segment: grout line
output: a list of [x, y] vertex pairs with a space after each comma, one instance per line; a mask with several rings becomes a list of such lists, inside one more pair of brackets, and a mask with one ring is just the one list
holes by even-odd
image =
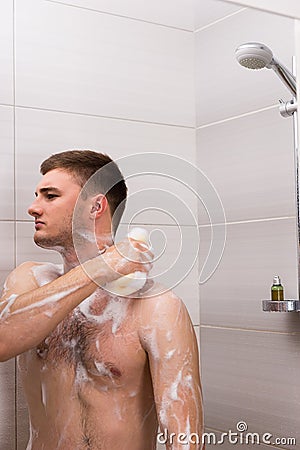
[[14, 107], [15, 106], [13, 102], [13, 104], [5, 103], [0, 103], [0, 107]]
[[246, 7], [245, 7], [240, 9], [239, 10], [232, 13], [226, 15], [221, 18], [214, 21], [194, 31], [195, 33], [203, 31], [210, 27], [215, 25], [219, 23], [240, 13], [250, 8]]
[[[155, 226], [159, 226], [168, 227], [178, 228], [178, 225], [174, 224], [158, 223], [140, 222], [137, 221], [133, 222], [123, 222], [119, 225], [121, 226], [134, 225]], [[35, 223], [32, 220], [28, 219], [16, 219], [16, 223], [24, 223], [31, 224]], [[198, 224], [179, 224], [179, 226], [184, 227], [194, 228], [198, 228]], [[8, 222], [9, 223], [14, 222], [13, 219], [0, 219], [0, 223], [4, 222]]]
[[209, 224], [200, 224], [199, 223], [198, 228], [205, 228], [223, 225], [234, 225], [252, 223], [268, 222], [270, 221], [287, 220], [294, 219], [297, 217], [295, 216], [283, 216], [281, 217], [266, 218], [256, 219], [252, 219], [228, 222]]
[[262, 112], [268, 111], [277, 108], [279, 108], [279, 104], [274, 104], [276, 105], [267, 106], [267, 107], [252, 111], [248, 112], [242, 114], [217, 121], [202, 125], [198, 127], [196, 127], [196, 130], [198, 130], [206, 128], [220, 124], [235, 120], [241, 118], [246, 117]]
[[[58, 110], [46, 108], [30, 106], [19, 105], [15, 105], [16, 108], [50, 112], [56, 113], [67, 114], [77, 115], [82, 116], [99, 118], [129, 122], [146, 124], [151, 125], [169, 126], [170, 127], [182, 128], [195, 130], [195, 126], [191, 126], [185, 125], [175, 124], [160, 122], [154, 122], [138, 119], [127, 118], [112, 116], [107, 116], [88, 113], [77, 112], [61, 110]], [[46, 1], [51, 1], [49, 0], [43, 0]]]
[[136, 18], [129, 16], [110, 12], [99, 10], [92, 8], [69, 4], [70, 3], [64, 3], [63, 1], [47, 0], [43, 0], [52, 3], [66, 6], [68, 7], [80, 9], [94, 12], [99, 14], [103, 14], [120, 18], [124, 18], [126, 19], [158, 26], [164, 27], [170, 29], [174, 29], [180, 31], [191, 33], [195, 32], [193, 31], [195, 30], [190, 30], [188, 29], [160, 23], [147, 20], [143, 19]]
[[[17, 232], [16, 215], [16, 105], [15, 107], [16, 99], [16, 42], [15, 31], [16, 33], [15, 19], [16, 9], [15, 0], [13, 0], [13, 60], [13, 120], [13, 169], [14, 171], [13, 175], [14, 205], [14, 225], [13, 223], [14, 231], [14, 267], [16, 267], [17, 256], [16, 253], [17, 246], [16, 239]], [[18, 416], [17, 412], [18, 408], [17, 389], [17, 359], [15, 356], [14, 361], [14, 389], [15, 423], [15, 449], [18, 450]]]
[[[252, 219], [241, 221], [230, 222], [211, 224], [178, 224], [181, 226], [190, 227], [205, 228], [223, 225], [232, 225], [241, 224], [254, 223], [274, 221], [281, 220], [286, 220], [295, 219], [295, 216], [288, 216], [284, 217], [267, 218], [257, 219]], [[175, 224], [159, 223], [155, 223], [143, 222], [135, 221], [134, 223], [130, 222], [123, 222], [119, 225], [134, 225], [132, 224], [147, 225], [162, 226], [179, 227]], [[15, 221], [21, 223], [32, 223], [32, 220], [28, 219], [17, 219], [16, 217]], [[0, 219], [0, 223], [3, 222], [13, 223], [15, 219]]]
[[206, 324], [202, 324], [201, 323], [200, 328], [215, 329], [217, 329], [233, 331], [254, 332], [255, 333], [274, 334], [278, 335], [299, 336], [300, 332], [286, 332], [267, 330], [262, 330], [247, 328], [232, 327], [222, 326], [212, 325]]

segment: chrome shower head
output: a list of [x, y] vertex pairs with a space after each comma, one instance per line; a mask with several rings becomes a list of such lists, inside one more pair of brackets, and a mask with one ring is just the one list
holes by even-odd
[[243, 66], [250, 69], [254, 69], [258, 70], [267, 67], [272, 62], [273, 58], [273, 54], [271, 50], [265, 45], [260, 43], [252, 42], [250, 43], [246, 43], [239, 46], [236, 50], [236, 57], [239, 63]]
[[237, 48], [235, 53], [238, 62], [243, 66], [250, 69], [256, 69], [256, 70], [264, 68], [273, 69], [291, 92], [292, 92], [293, 96], [296, 96], [296, 79], [294, 75], [282, 64], [273, 56], [273, 52], [265, 44], [256, 42], [250, 42], [241, 45]]

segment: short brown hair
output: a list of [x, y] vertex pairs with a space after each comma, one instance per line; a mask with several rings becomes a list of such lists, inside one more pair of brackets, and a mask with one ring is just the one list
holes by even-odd
[[48, 172], [55, 169], [62, 169], [72, 174], [78, 184], [82, 187], [95, 173], [99, 171], [99, 177], [98, 173], [91, 179], [92, 183], [88, 185], [89, 194], [96, 194], [100, 192], [106, 196], [108, 201], [112, 218], [112, 228], [115, 233], [124, 211], [127, 195], [127, 187], [123, 175], [115, 162], [106, 154], [88, 150], [70, 150], [54, 154], [41, 163], [40, 171], [43, 176]]

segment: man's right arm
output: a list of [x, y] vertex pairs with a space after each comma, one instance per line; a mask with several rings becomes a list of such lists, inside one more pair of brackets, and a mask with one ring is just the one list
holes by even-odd
[[[144, 263], [143, 254], [145, 250], [136, 252], [136, 261], [124, 259], [113, 245], [103, 255], [88, 261], [74, 268], [67, 273], [43, 286], [39, 287], [31, 270], [35, 263], [25, 263], [16, 268], [10, 275], [6, 281], [4, 294], [0, 301], [0, 361], [5, 361], [36, 346], [51, 333], [62, 320], [76, 307], [99, 287], [123, 275], [136, 271], [146, 271], [147, 267]], [[135, 248], [140, 250], [137, 244]]]

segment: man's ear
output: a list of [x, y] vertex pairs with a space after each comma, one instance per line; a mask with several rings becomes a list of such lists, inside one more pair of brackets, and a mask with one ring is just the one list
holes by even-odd
[[106, 196], [100, 194], [95, 197], [93, 197], [92, 202], [90, 213], [91, 214], [96, 218], [97, 217], [105, 212], [108, 206], [108, 204]]

